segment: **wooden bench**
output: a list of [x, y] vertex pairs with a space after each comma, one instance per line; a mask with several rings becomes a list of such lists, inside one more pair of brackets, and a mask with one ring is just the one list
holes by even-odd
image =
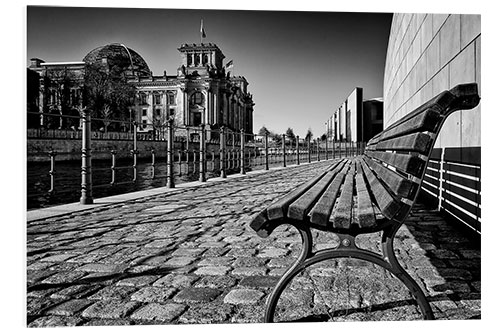
[[[436, 96], [377, 135], [370, 140], [363, 155], [349, 159], [335, 160], [329, 169], [280, 198], [264, 209], [251, 220], [250, 225], [260, 237], [266, 238], [281, 224], [290, 224], [297, 229], [302, 239], [302, 249], [298, 258], [283, 275], [267, 300], [265, 316], [265, 322], [273, 322], [278, 299], [288, 283], [300, 272], [312, 265], [324, 260], [347, 257], [369, 261], [389, 271], [402, 281], [410, 291], [425, 319], [433, 319], [434, 315], [424, 293], [415, 281], [399, 264], [394, 253], [393, 241], [396, 233], [408, 215], [418, 195], [427, 166], [428, 160], [438, 134], [447, 117], [454, 111], [471, 109], [480, 103], [476, 83], [470, 83], [457, 86]], [[313, 252], [311, 228], [336, 233], [341, 242], [337, 247]], [[355, 241], [356, 235], [381, 231], [382, 254], [357, 247]]]

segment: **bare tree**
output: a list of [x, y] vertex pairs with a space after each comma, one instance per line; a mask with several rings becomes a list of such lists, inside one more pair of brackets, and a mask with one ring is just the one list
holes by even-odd
[[263, 136], [268, 135], [271, 133], [266, 127], [267, 126], [261, 126], [263, 127], [259, 129], [258, 134], [259, 136]]
[[46, 120], [45, 123], [48, 128], [65, 128], [69, 127], [67, 119], [62, 116], [66, 115], [70, 115], [73, 107], [71, 104], [70, 91], [70, 87], [77, 84], [78, 79], [74, 73], [65, 67], [54, 69], [46, 72], [43, 81], [44, 95], [47, 96], [47, 102], [44, 106], [44, 113], [55, 115], [53, 116], [46, 116]]
[[289, 127], [286, 131], [285, 136], [289, 139], [292, 144], [295, 143], [296, 137], [292, 128]]
[[311, 130], [311, 128], [308, 128], [307, 132], [305, 136], [306, 141], [307, 140], [310, 140], [312, 138], [313, 134]]
[[107, 130], [110, 123], [113, 115], [113, 111], [108, 103], [103, 106], [102, 114], [104, 127], [104, 132], [107, 133]]
[[157, 139], [160, 139], [165, 138], [166, 130], [170, 118], [166, 111], [162, 108], [163, 109], [155, 109], [160, 111], [156, 114], [151, 115], [153, 116], [152, 117], [148, 117], [149, 122], [151, 125], [153, 129], [153, 137]]
[[[136, 93], [136, 89], [132, 84], [128, 83], [124, 73], [119, 67], [108, 68], [97, 64], [90, 64], [86, 66], [85, 73], [84, 96], [84, 104], [91, 110], [93, 117], [105, 119], [99, 121], [97, 120], [93, 121], [97, 127], [101, 127], [104, 121], [108, 121], [112, 118], [119, 121], [127, 121], [130, 116], [130, 111], [129, 107], [132, 105]], [[111, 124], [109, 123], [103, 127], [107, 128]], [[115, 128], [121, 126], [111, 126]]]

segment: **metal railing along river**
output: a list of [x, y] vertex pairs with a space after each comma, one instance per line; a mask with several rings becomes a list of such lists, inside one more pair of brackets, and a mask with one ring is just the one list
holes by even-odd
[[[236, 173], [244, 174], [249, 171], [263, 169], [268, 170], [272, 167], [281, 167], [362, 154], [365, 144], [357, 142], [342, 142], [299, 137], [291, 138], [284, 134], [277, 138], [266, 135], [257, 135], [224, 127], [213, 129], [204, 125], [193, 127], [176, 125], [172, 119], [166, 120], [162, 126], [118, 120], [91, 119], [89, 112], [84, 112], [79, 120], [81, 125], [68, 129], [28, 129], [28, 143], [32, 140], [56, 142], [63, 141], [65, 145], [64, 149], [53, 148], [58, 144], [45, 145], [52, 147], [47, 151], [38, 151], [37, 162], [28, 162], [28, 209], [78, 201], [82, 204], [93, 203], [93, 198], [163, 186], [173, 188], [178, 183], [197, 180], [204, 183], [208, 178], [223, 177]], [[97, 127], [105, 121], [106, 126], [99, 131], [91, 131], [91, 127]], [[107, 127], [116, 128], [122, 131], [106, 131]], [[28, 148], [28, 155], [33, 153]], [[52, 113], [43, 116], [54, 116]]]

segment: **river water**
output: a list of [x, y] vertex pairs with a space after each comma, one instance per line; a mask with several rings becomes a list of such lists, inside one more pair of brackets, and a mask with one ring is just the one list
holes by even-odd
[[[78, 202], [81, 194], [81, 162], [56, 161], [54, 171], [54, 192], [49, 194], [51, 185], [50, 168], [50, 162], [33, 162], [27, 164], [27, 209], [33, 209], [68, 203]], [[154, 175], [151, 160], [139, 160], [137, 164], [137, 178], [133, 183], [132, 159], [118, 160], [116, 164], [115, 185], [110, 185], [112, 178], [111, 161], [92, 161], [92, 196], [96, 198], [165, 186], [166, 182], [166, 160], [157, 158], [155, 162]], [[174, 163], [175, 184], [199, 180], [199, 162], [190, 162]], [[207, 178], [219, 177], [220, 173], [219, 168], [219, 159], [212, 161], [207, 161]], [[252, 167], [247, 170], [263, 169], [263, 158], [258, 158], [251, 161]], [[228, 174], [240, 171], [236, 168], [228, 170]], [[279, 163], [278, 159], [271, 159], [271, 163]]]

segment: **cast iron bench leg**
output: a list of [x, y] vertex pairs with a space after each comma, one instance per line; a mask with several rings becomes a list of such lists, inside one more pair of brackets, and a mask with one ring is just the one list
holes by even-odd
[[424, 319], [429, 320], [435, 319], [433, 312], [422, 290], [416, 282], [400, 265], [395, 255], [393, 244], [394, 237], [399, 229], [401, 225], [396, 225], [383, 230], [382, 238], [382, 249], [384, 257], [391, 267], [390, 271], [401, 280], [410, 291], [422, 311]]
[[311, 257], [312, 253], [312, 236], [310, 228], [302, 228], [296, 225], [295, 223], [287, 221], [283, 221], [277, 224], [292, 224], [299, 232], [302, 239], [302, 249], [297, 259], [287, 270], [282, 276], [276, 285], [268, 298], [266, 303], [265, 322], [270, 323], [274, 322], [274, 314], [280, 296], [286, 286], [297, 273], [302, 269], [301, 267], [305, 260]]
[[[310, 266], [325, 260], [340, 258], [355, 258], [373, 263], [389, 271], [395, 276], [408, 288], [415, 299], [423, 315], [423, 319], [430, 320], [434, 319], [434, 315], [428, 302], [425, 297], [424, 293], [415, 281], [399, 264], [395, 256], [393, 246], [393, 238], [400, 226], [386, 228], [383, 232], [382, 239], [383, 256], [379, 254], [366, 250], [358, 248], [354, 243], [355, 236], [344, 234], [337, 234], [340, 239], [340, 245], [336, 248], [322, 250], [312, 253], [312, 236], [309, 228], [303, 228], [294, 223], [289, 223], [297, 228], [302, 238], [302, 249], [298, 258], [280, 279], [267, 300], [265, 316], [265, 322], [270, 323], [274, 322], [274, 315], [278, 301], [287, 284], [300, 272]], [[288, 222], [281, 222], [280, 224], [288, 223]]]

